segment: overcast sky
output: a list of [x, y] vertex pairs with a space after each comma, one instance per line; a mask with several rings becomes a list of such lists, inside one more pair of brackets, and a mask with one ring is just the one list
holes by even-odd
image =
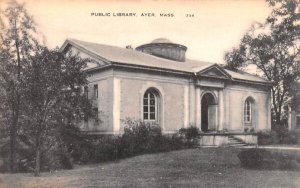
[[[224, 52], [239, 44], [239, 40], [254, 21], [263, 22], [271, 11], [264, 0], [206, 0], [196, 1], [188, 0], [184, 1], [166, 0], [145, 1], [137, 0], [124, 1], [68, 0], [53, 0], [49, 1], [41, 0], [26, 0], [24, 1], [18, 0], [26, 3], [26, 7], [37, 23], [39, 31], [45, 35], [49, 47], [61, 46], [66, 38], [73, 38], [81, 40], [123, 47], [130, 44], [134, 47], [150, 42], [154, 39], [164, 37], [176, 43], [182, 44], [188, 47], [187, 58], [219, 63], [223, 62]], [[138, 16], [130, 17], [114, 17], [112, 13], [136, 13]], [[110, 13], [112, 16], [91, 16], [92, 13]], [[160, 17], [159, 13], [172, 13], [175, 17]], [[156, 17], [142, 17], [141, 13], [154, 13]], [[186, 14], [191, 14], [195, 17], [187, 17]]]

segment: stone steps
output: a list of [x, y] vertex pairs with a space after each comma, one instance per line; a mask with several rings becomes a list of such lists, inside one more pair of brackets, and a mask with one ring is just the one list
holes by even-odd
[[245, 146], [247, 145], [244, 141], [240, 139], [233, 136], [229, 136], [228, 139], [228, 146], [232, 147]]

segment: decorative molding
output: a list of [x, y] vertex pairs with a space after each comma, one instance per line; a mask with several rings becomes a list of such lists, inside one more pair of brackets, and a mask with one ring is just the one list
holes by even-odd
[[210, 78], [210, 75], [208, 74], [209, 75], [205, 74], [208, 73], [210, 72], [209, 71], [213, 69], [217, 71], [222, 75], [224, 76], [219, 77], [221, 76], [217, 76], [217, 78], [226, 79], [232, 79], [231, 75], [227, 73], [224, 69], [217, 64], [215, 63], [216, 64], [212, 64], [212, 65], [207, 67], [202, 70], [196, 72], [198, 73], [195, 74], [202, 76], [209, 76]]
[[175, 80], [173, 81], [170, 79], [153, 78], [142, 77], [138, 76], [128, 76], [115, 73], [115, 77], [116, 76], [120, 78], [124, 78], [134, 80], [139, 80], [148, 81], [159, 82], [170, 83], [180, 85], [187, 85], [189, 84], [189, 80], [187, 79], [186, 83], [185, 81], [175, 81]]
[[228, 90], [238, 91], [242, 91], [246, 92], [244, 91], [248, 92], [246, 91], [257, 93], [261, 93], [268, 94], [270, 93], [266, 91], [262, 91], [251, 89], [246, 89], [248, 90], [235, 88], [226, 87], [225, 89]]
[[210, 93], [212, 95], [213, 95], [215, 103], [217, 103], [214, 105], [218, 105], [219, 103], [218, 102], [218, 98], [214, 91], [210, 90], [204, 90], [201, 92], [200, 99], [200, 104], [202, 99], [202, 98], [205, 94]]

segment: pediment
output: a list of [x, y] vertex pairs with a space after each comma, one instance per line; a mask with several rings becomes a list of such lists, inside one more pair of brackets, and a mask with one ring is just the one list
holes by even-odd
[[92, 51], [83, 46], [78, 44], [72, 40], [68, 39], [64, 42], [64, 43], [60, 49], [60, 51], [66, 53], [70, 51], [71, 51], [72, 54], [77, 54], [82, 58], [87, 58], [91, 60], [87, 63], [87, 67], [84, 69], [88, 69], [109, 64], [109, 61], [102, 57], [96, 54]]
[[207, 77], [211, 77], [225, 79], [229, 79], [230, 77], [230, 75], [220, 67], [216, 65], [214, 65], [212, 66], [207, 68], [203, 70], [198, 72], [197, 74], [201, 76]]

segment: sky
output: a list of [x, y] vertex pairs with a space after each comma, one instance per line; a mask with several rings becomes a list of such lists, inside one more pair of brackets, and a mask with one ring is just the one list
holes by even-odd
[[[217, 63], [224, 63], [223, 57], [225, 52], [238, 45], [243, 35], [250, 27], [254, 22], [263, 22], [270, 13], [270, 9], [264, 0], [187, 0], [183, 1], [175, 0], [154, 0], [150, 1], [136, 0], [127, 0], [123, 1], [119, 0], [110, 1], [106, 0], [53, 0], [49, 1], [43, 0], [17, 0], [20, 2], [25, 2], [25, 6], [38, 25], [38, 30], [45, 36], [47, 46], [51, 47], [61, 46], [66, 38], [72, 38], [80, 40], [122, 47], [129, 45], [136, 47], [143, 44], [148, 43], [157, 38], [167, 38], [173, 42], [187, 46], [187, 58]], [[136, 16], [125, 17], [121, 16], [117, 17], [112, 15], [118, 13], [135, 13]], [[173, 17], [161, 17], [160, 13], [167, 14], [173, 14]], [[155, 17], [141, 16], [145, 13], [151, 13]], [[110, 16], [99, 16], [99, 13], [106, 14], [109, 12]], [[7, 0], [0, 0], [3, 6]]]

